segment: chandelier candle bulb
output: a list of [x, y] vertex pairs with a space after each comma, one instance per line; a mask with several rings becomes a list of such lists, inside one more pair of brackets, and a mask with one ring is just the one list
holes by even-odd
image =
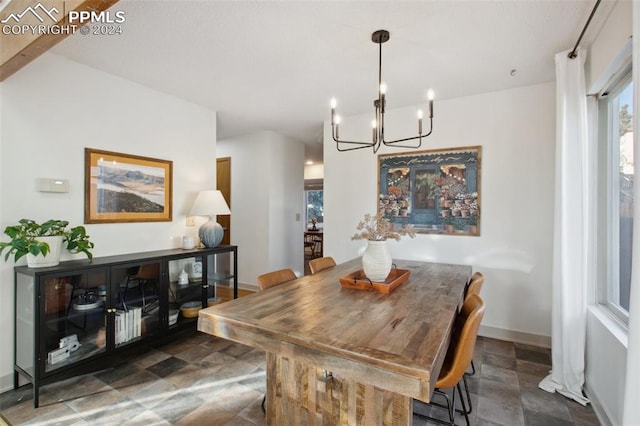
[[423, 112], [422, 110], [418, 110], [417, 112], [418, 122], [418, 132], [421, 136], [422, 132], [422, 124]]
[[372, 120], [371, 125], [372, 123], [372, 138], [373, 142], [376, 142], [377, 138], [377, 125], [376, 120]]
[[334, 125], [335, 123], [335, 109], [337, 105], [337, 103], [336, 98], [332, 98], [330, 102], [331, 108], [331, 125]]
[[429, 114], [430, 114], [429, 118], [433, 118], [433, 107], [434, 91], [431, 89], [429, 89], [427, 95], [429, 103]]

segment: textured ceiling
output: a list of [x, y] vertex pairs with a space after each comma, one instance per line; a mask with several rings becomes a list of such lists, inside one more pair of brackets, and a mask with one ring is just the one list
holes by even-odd
[[[329, 100], [334, 95], [340, 100], [340, 113], [347, 115], [371, 111], [377, 83], [377, 47], [370, 39], [373, 30], [388, 29], [392, 38], [383, 46], [383, 78], [388, 86], [387, 105], [390, 109], [424, 102], [427, 88], [432, 87], [438, 100], [554, 81], [554, 54], [573, 47], [596, 0], [393, 1], [184, 1], [122, 0], [111, 9], [127, 12], [121, 36], [85, 36], [78, 33], [53, 48], [53, 53], [218, 111], [218, 140], [261, 130], [271, 130], [285, 134], [308, 144], [310, 155], [321, 148], [322, 122], [329, 117]], [[585, 46], [597, 33], [614, 2], [604, 0], [585, 37]], [[518, 70], [515, 76], [509, 75], [512, 69]]]

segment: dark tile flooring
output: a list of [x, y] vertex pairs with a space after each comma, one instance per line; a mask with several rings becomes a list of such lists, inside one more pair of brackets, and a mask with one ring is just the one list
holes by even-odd
[[[113, 368], [46, 385], [41, 389], [40, 408], [33, 409], [29, 385], [0, 395], [0, 416], [11, 425], [220, 425], [238, 426], [266, 424], [260, 405], [265, 389], [264, 352], [208, 335], [194, 332], [183, 336], [171, 343], [142, 349], [124, 358]], [[498, 425], [512, 426], [519, 425], [599, 425], [591, 408], [582, 406], [557, 394], [549, 394], [537, 388], [537, 384], [550, 368], [550, 352], [546, 349], [479, 337], [474, 355], [477, 374], [469, 379], [473, 408], [470, 424], [479, 426]], [[441, 417], [442, 412], [415, 401], [414, 411]], [[414, 416], [414, 426], [432, 424]], [[464, 418], [458, 417], [455, 423], [464, 425]]]

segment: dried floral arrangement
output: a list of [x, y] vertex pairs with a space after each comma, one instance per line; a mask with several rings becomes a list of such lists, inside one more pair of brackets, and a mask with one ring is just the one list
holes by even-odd
[[356, 229], [359, 231], [350, 238], [353, 240], [365, 239], [373, 241], [383, 241], [389, 239], [394, 239], [398, 241], [405, 235], [414, 238], [416, 234], [412, 225], [406, 225], [399, 229], [394, 229], [393, 224], [385, 217], [385, 213], [381, 212], [375, 215], [365, 214], [364, 219], [360, 221]]

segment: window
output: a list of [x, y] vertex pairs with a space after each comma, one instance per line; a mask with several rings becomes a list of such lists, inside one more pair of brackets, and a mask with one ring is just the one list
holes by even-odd
[[606, 272], [603, 277], [606, 285], [600, 289], [600, 301], [622, 320], [627, 321], [628, 317], [631, 276], [633, 217], [634, 156], [633, 137], [633, 83], [630, 70], [617, 84], [613, 85], [606, 96], [601, 97], [599, 109], [602, 118], [600, 122], [606, 132], [604, 132], [602, 152], [606, 152], [602, 176], [604, 180], [602, 187], [607, 195], [599, 198], [607, 204], [602, 209], [604, 219], [601, 223], [606, 235]]
[[323, 219], [323, 190], [305, 190], [305, 204], [306, 208], [305, 210], [306, 214], [305, 218], [306, 220], [306, 224], [310, 224], [315, 217], [316, 222], [317, 222], [316, 226], [322, 229]]

